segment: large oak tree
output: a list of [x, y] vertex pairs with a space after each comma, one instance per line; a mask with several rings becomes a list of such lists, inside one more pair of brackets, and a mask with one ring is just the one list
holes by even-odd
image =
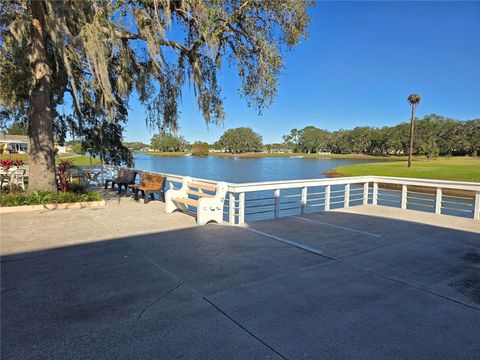
[[56, 189], [53, 138], [54, 121], [60, 114], [59, 107], [68, 99], [73, 105], [72, 126], [91, 133], [102, 142], [102, 129], [109, 128], [108, 123], [119, 124], [128, 117], [128, 98], [136, 93], [148, 112], [147, 123], [157, 125], [160, 129], [175, 128], [179, 117], [178, 104], [185, 82], [190, 82], [195, 90], [198, 106], [206, 122], [220, 123], [225, 117], [217, 73], [224, 62], [236, 67], [241, 81], [240, 91], [249, 104], [261, 108], [269, 105], [277, 91], [279, 73], [282, 68], [282, 53], [297, 44], [305, 34], [309, 19], [306, 9], [311, 3], [301, 0], [98, 0], [83, 1], [58, 0], [2, 1], [0, 7], [1, 46], [0, 55], [0, 112], [5, 116], [23, 117], [28, 119], [30, 146], [30, 188], [52, 190]]
[[231, 153], [240, 153], [261, 151], [263, 146], [262, 141], [262, 136], [254, 131], [250, 128], [246, 127], [240, 127], [238, 128], [228, 129], [220, 138], [215, 144], [217, 148], [224, 150]]

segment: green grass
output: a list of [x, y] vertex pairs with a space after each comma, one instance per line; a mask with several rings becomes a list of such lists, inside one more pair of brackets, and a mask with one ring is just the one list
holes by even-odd
[[3, 194], [1, 197], [1, 206], [4, 207], [30, 205], [42, 205], [51, 204], [72, 203], [76, 202], [99, 201], [103, 199], [102, 193], [94, 192], [78, 192], [57, 193], [42, 191], [34, 191], [30, 192], [20, 193]]
[[91, 157], [87, 155], [77, 155], [63, 154], [61, 155], [56, 157], [56, 161], [57, 163], [61, 160], [70, 159], [72, 162], [74, 166], [86, 166], [99, 164], [101, 163], [100, 159]]
[[[87, 155], [60, 154], [56, 156], [56, 161], [57, 163], [61, 160], [69, 159], [72, 160], [74, 166], [83, 166], [99, 164], [101, 162], [98, 158], [96, 159]], [[28, 154], [0, 154], [0, 159], [8, 159], [10, 158], [14, 160], [19, 159], [28, 164]]]
[[416, 178], [475, 182], [480, 182], [480, 158], [441, 158], [434, 160], [427, 160], [423, 159], [414, 161], [411, 168], [407, 168], [407, 161], [381, 162], [340, 166], [326, 173], [330, 176], [363, 176], [367, 175], [386, 176]]

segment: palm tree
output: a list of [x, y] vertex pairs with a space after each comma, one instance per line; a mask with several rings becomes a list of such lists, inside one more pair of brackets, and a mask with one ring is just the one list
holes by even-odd
[[416, 105], [420, 103], [421, 99], [420, 95], [414, 93], [408, 96], [408, 101], [412, 108], [411, 117], [410, 137], [409, 142], [408, 164], [408, 167], [411, 167], [412, 161], [413, 145], [414, 129], [414, 125], [415, 113]]

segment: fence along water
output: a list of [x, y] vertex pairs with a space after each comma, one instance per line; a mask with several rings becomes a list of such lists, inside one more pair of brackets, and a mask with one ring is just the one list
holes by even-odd
[[[390, 206], [447, 215], [471, 218], [480, 221], [480, 183], [374, 176], [353, 177], [263, 182], [241, 183], [228, 183], [228, 191], [224, 211], [224, 221], [228, 221], [232, 225], [237, 225], [253, 221], [318, 212], [361, 205]], [[167, 180], [170, 188], [178, 187], [183, 180], [183, 176], [167, 174]], [[193, 180], [216, 185], [217, 181], [197, 178]]]

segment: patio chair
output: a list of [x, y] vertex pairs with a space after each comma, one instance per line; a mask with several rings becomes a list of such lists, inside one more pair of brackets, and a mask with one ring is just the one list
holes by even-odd
[[109, 179], [114, 179], [118, 176], [116, 175], [117, 169], [117, 167], [113, 165], [110, 165], [104, 164], [100, 166], [101, 172], [98, 178], [102, 183]]
[[15, 170], [9, 171], [7, 175], [3, 175], [2, 178], [2, 183], [1, 185], [2, 189], [6, 186], [10, 186], [10, 190], [11, 189], [15, 187], [21, 188], [24, 192], [25, 190], [25, 181], [24, 181], [26, 169], [17, 168]]
[[0, 191], [1, 191], [9, 185], [9, 177], [7, 173], [3, 171], [0, 171]]
[[[144, 204], [146, 204], [152, 199], [153, 201], [155, 193], [159, 195], [160, 199], [164, 198], [164, 188], [166, 177], [162, 175], [157, 175], [145, 173], [143, 173], [139, 185], [132, 184], [128, 185], [128, 188], [131, 189], [134, 194], [134, 199], [138, 202], [138, 194], [140, 191], [144, 200]], [[127, 197], [132, 194], [127, 191]]]
[[113, 182], [117, 179], [122, 176], [125, 170], [124, 168], [119, 168], [117, 172], [117, 173], [116, 177], [115, 174], [114, 170], [109, 173], [108, 174], [106, 179], [104, 179], [104, 187], [106, 190], [111, 182], [112, 184], [112, 190], [113, 188]]

